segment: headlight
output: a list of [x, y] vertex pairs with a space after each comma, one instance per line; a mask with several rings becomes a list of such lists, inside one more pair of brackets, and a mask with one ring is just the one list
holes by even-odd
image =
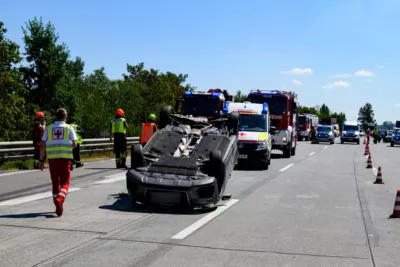
[[266, 148], [267, 147], [267, 143], [265, 142], [261, 143], [259, 143], [258, 146], [258, 148]]
[[281, 139], [285, 142], [287, 139], [288, 138], [284, 137]]
[[333, 133], [331, 132], [329, 132], [329, 135], [333, 135]]

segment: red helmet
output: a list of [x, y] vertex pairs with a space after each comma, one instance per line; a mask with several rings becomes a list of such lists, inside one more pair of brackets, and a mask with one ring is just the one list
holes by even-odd
[[118, 115], [122, 117], [124, 116], [124, 112], [123, 109], [119, 109], [116, 111], [116, 115]]
[[40, 112], [36, 112], [36, 114], [35, 118], [38, 119], [44, 117], [44, 113], [39, 111]]

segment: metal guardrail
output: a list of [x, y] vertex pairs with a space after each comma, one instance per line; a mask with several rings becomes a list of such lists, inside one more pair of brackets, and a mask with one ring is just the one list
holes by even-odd
[[[33, 152], [34, 150], [32, 141], [16, 141], [14, 142], [0, 142], [0, 162], [22, 160], [24, 160], [33, 158]], [[113, 144], [109, 138], [98, 138], [96, 139], [84, 139], [81, 145], [81, 154], [90, 154], [100, 152], [111, 151], [114, 149], [112, 148]], [[127, 141], [128, 145], [134, 144], [139, 142], [139, 137], [127, 137]], [[91, 150], [90, 147], [95, 147]], [[97, 148], [99, 147], [105, 147], [103, 148]], [[88, 147], [90, 149], [84, 149]], [[8, 155], [12, 153], [13, 155]], [[19, 154], [15, 156], [14, 154]]]

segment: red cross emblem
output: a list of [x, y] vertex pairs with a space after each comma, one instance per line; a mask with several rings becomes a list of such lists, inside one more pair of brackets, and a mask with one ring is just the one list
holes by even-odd
[[59, 137], [64, 135], [62, 131], [59, 130], [61, 129], [55, 129], [57, 130], [53, 130], [53, 137], [56, 137], [56, 139], [60, 139], [61, 138]]
[[246, 135], [246, 134], [242, 132], [238, 135], [242, 136]]

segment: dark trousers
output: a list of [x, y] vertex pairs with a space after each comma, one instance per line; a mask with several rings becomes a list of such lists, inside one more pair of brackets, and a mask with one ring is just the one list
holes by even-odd
[[73, 153], [74, 163], [79, 164], [81, 162], [80, 153], [80, 144], [77, 144], [77, 147], [73, 149]]
[[34, 152], [34, 158], [33, 156], [34, 162], [34, 169], [39, 169], [40, 152], [40, 149], [35, 149]]
[[125, 135], [121, 134], [114, 134], [114, 152], [116, 156], [116, 164], [117, 168], [126, 167], [127, 149], [127, 140]]

